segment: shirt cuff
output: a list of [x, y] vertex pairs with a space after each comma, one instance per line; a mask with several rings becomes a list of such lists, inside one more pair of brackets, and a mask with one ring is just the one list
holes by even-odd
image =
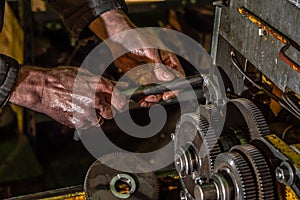
[[60, 14], [67, 28], [74, 37], [79, 38], [85, 28], [95, 19], [100, 15], [105, 12], [112, 10], [120, 9], [127, 13], [127, 8], [126, 4], [124, 0], [49, 0], [49, 2]]
[[15, 82], [18, 75], [19, 66], [18, 62], [14, 59], [4, 55], [0, 54], [0, 108], [2, 108], [7, 102], [9, 100], [10, 94]]

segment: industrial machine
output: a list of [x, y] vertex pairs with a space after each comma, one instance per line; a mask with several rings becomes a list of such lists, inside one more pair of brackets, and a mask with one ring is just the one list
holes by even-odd
[[[102, 199], [106, 200], [119, 199], [150, 199], [213, 200], [287, 200], [300, 198], [300, 81], [300, 33], [298, 29], [300, 14], [300, 2], [296, 0], [255, 0], [251, 1], [243, 0], [215, 0], [215, 19], [211, 55], [213, 59], [213, 63], [221, 76], [215, 81], [224, 86], [224, 95], [219, 97], [216, 101], [211, 101], [206, 89], [212, 82], [205, 82], [205, 75], [199, 75], [190, 79], [193, 83], [202, 80], [201, 84], [194, 84], [203, 91], [207, 102], [199, 106], [195, 112], [185, 113], [180, 116], [171, 135], [174, 149], [174, 169], [164, 173], [149, 172], [145, 173], [128, 173], [126, 169], [129, 163], [142, 163], [140, 167], [144, 169], [148, 168], [151, 164], [134, 155], [122, 153], [115, 153], [106, 155], [94, 162], [88, 171], [83, 187], [73, 187], [21, 197], [14, 199]], [[116, 170], [109, 167], [104, 163], [114, 163], [125, 170]], [[218, 91], [207, 91], [211, 93]]]
[[[216, 65], [220, 67], [220, 71], [224, 72], [223, 81], [225, 85], [227, 110], [223, 111], [217, 105], [211, 104], [200, 106], [198, 112], [183, 115], [177, 124], [175, 144], [175, 165], [180, 177], [183, 189], [181, 195], [181, 199], [296, 199], [300, 199], [299, 155], [299, 141], [300, 137], [296, 127], [299, 123], [299, 45], [299, 32], [297, 28], [299, 13], [299, 2], [290, 0], [268, 1], [232, 1], [215, 1], [216, 10], [212, 56]], [[226, 117], [221, 131], [219, 125], [225, 111]], [[189, 140], [194, 133], [198, 136], [193, 140]]]

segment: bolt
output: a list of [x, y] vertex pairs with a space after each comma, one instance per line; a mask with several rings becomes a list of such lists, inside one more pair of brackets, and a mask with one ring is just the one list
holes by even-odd
[[284, 171], [281, 167], [277, 167], [275, 173], [276, 173], [276, 177], [279, 182], [283, 183], [285, 179], [284, 172]]
[[213, 2], [213, 6], [222, 7], [229, 7], [230, 3], [230, 0], [214, 0]]
[[294, 180], [294, 177], [293, 170], [289, 164], [290, 163], [284, 162], [282, 162], [275, 170], [276, 179], [281, 183], [289, 186], [293, 184]]
[[286, 184], [287, 184], [288, 180], [289, 182], [290, 176], [289, 170], [286, 166], [282, 165], [283, 166], [278, 166], [275, 171], [277, 180], [281, 183]]

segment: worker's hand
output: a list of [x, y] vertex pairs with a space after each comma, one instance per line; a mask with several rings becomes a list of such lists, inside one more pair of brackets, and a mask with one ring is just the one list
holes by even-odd
[[[145, 48], [143, 49], [136, 49], [128, 52], [115, 60], [116, 66], [124, 72], [133, 81], [138, 84], [146, 85], [146, 84], [170, 81], [178, 77], [184, 77], [184, 71], [177, 57], [173, 53], [163, 50]], [[161, 42], [155, 34], [141, 32], [136, 38], [122, 38], [114, 37], [112, 40], [110, 37], [118, 34], [122, 32], [136, 28], [136, 27], [122, 11], [118, 10], [113, 10], [104, 13], [90, 24], [89, 28], [102, 39], [104, 40], [110, 38], [110, 43], [108, 45], [111, 49], [114, 56], [114, 51], [118, 51], [118, 49], [130, 49], [131, 42], [135, 42], [135, 45], [143, 47], [152, 46], [153, 43], [157, 43], [161, 44]], [[156, 95], [151, 95], [144, 98], [139, 102], [140, 106], [148, 107], [161, 100], [167, 100], [175, 97], [178, 93], [178, 91], [171, 91]], [[150, 64], [147, 66], [141, 66], [146, 64]]]
[[15, 86], [11, 94], [10, 101], [11, 102], [46, 114], [55, 120], [70, 127], [77, 128], [87, 128], [91, 126], [100, 126], [103, 122], [104, 119], [110, 119], [114, 116], [115, 109], [120, 111], [123, 110], [126, 105], [126, 100], [117, 89], [114, 90], [114, 85], [107, 79], [96, 76], [88, 71], [81, 68], [71, 67], [59, 67], [51, 69], [46, 69], [28, 66], [23, 66], [20, 70]]

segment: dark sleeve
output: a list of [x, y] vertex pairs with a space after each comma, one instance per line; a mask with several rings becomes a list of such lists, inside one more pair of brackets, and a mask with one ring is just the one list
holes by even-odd
[[10, 95], [10, 93], [15, 82], [18, 74], [19, 65], [17, 61], [7, 56], [0, 54], [0, 108], [3, 107], [8, 100]]
[[84, 29], [97, 17], [101, 14], [107, 11], [117, 9], [121, 9], [125, 12], [127, 12], [127, 8], [126, 3], [122, 0], [47, 0], [60, 14], [67, 28], [71, 33], [74, 36], [78, 38], [81, 34]]

